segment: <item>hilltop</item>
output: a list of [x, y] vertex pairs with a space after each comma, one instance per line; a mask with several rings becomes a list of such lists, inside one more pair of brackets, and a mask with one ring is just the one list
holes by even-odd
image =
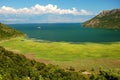
[[96, 28], [101, 28], [114, 29], [120, 29], [120, 9], [112, 9], [114, 10], [109, 10], [103, 11], [99, 14], [90, 20], [87, 21], [83, 23], [83, 26], [87, 27]]
[[12, 28], [8, 26], [1, 23], [0, 24], [0, 40], [3, 40], [12, 38], [21, 36], [25, 36], [23, 35], [25, 34]]

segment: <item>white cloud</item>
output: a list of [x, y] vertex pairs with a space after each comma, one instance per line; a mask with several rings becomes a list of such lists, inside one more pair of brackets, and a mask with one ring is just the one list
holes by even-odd
[[38, 15], [43, 14], [65, 14], [80, 15], [92, 15], [92, 13], [87, 11], [88, 10], [81, 9], [79, 12], [76, 8], [68, 9], [62, 9], [57, 7], [57, 5], [55, 5], [49, 4], [45, 6], [37, 4], [35, 6], [28, 8], [18, 8], [18, 9], [11, 7], [4, 6], [0, 7], [0, 14], [31, 14], [29, 15], [35, 14], [33, 15], [38, 14]]

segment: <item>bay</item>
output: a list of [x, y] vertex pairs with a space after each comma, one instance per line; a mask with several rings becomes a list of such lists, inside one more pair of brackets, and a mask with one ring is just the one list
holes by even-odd
[[120, 41], [120, 30], [107, 29], [91, 28], [86, 28], [82, 26], [82, 23], [42, 23], [38, 24], [7, 24], [10, 26], [16, 29], [25, 33], [30, 38], [34, 38], [40, 40], [57, 41], [57, 42], [61, 41], [68, 42], [115, 42]]

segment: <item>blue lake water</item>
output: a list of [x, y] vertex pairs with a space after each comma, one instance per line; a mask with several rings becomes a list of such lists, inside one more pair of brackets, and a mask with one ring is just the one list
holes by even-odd
[[81, 23], [47, 23], [49, 24], [45, 23], [47, 24], [10, 24], [8, 25], [14, 28], [23, 32], [28, 35], [29, 38], [33, 38], [41, 40], [56, 41], [74, 42], [113, 42], [120, 41], [120, 30], [105, 29], [91, 28], [87, 28], [83, 27]]

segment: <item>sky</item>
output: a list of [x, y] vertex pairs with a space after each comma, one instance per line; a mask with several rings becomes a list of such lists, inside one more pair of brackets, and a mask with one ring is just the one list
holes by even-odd
[[27, 23], [80, 23], [88, 20], [92, 18], [96, 15], [100, 13], [101, 11], [106, 10], [111, 10], [116, 8], [120, 8], [120, 0], [0, 0], [0, 22], [7, 24]]

